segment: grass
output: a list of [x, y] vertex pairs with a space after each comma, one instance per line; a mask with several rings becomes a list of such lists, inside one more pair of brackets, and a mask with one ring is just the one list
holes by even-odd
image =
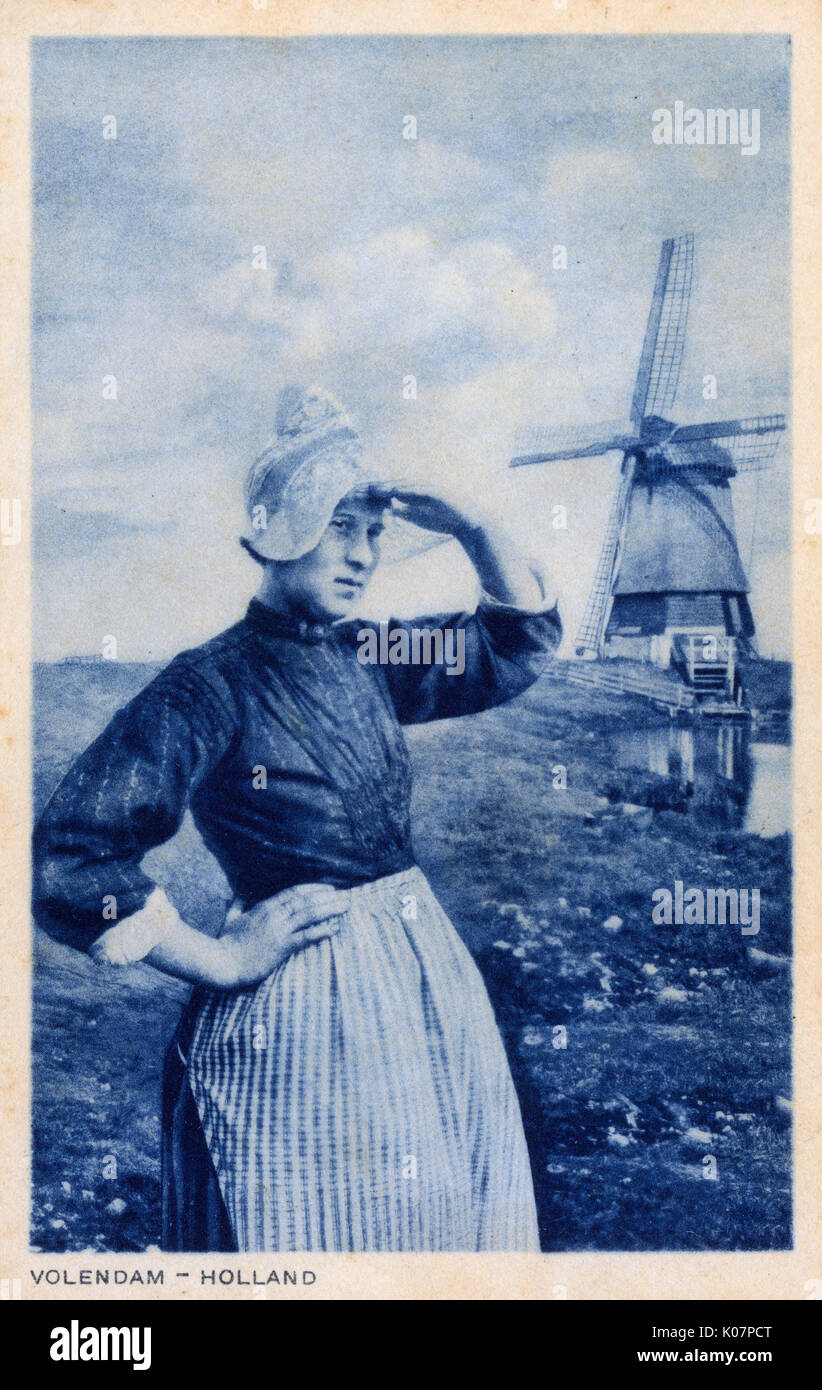
[[[482, 968], [506, 1043], [523, 1110], [546, 1250], [767, 1249], [790, 1246], [790, 940], [790, 843], [787, 835], [768, 840], [705, 822], [677, 787], [638, 769], [615, 769], [614, 748], [620, 734], [658, 718], [634, 699], [615, 701], [569, 684], [557, 666], [519, 701], [477, 717], [409, 730], [415, 772], [414, 825], [418, 859]], [[83, 956], [44, 940], [36, 970], [33, 1241], [41, 1250], [141, 1250], [159, 1243], [159, 1075], [163, 1050], [180, 1010], [180, 990], [144, 966], [103, 978]], [[38, 672], [38, 798], [47, 795], [68, 762], [151, 672], [144, 667], [50, 667]], [[761, 888], [761, 931], [750, 939], [731, 926], [656, 926], [651, 920], [651, 892], [680, 880], [696, 886]], [[175, 842], [152, 854], [149, 867], [189, 919], [212, 931], [219, 917], [221, 877], [186, 824]], [[654, 808], [637, 816], [621, 812], [625, 799]]]

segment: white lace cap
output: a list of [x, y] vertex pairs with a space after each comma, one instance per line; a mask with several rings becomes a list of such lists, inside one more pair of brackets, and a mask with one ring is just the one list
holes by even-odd
[[312, 550], [318, 543], [339, 502], [349, 493], [381, 482], [380, 474], [364, 462], [362, 441], [346, 409], [328, 392], [317, 387], [304, 391], [292, 385], [280, 392], [273, 438], [252, 465], [246, 484], [245, 497], [250, 526], [246, 541], [261, 557], [281, 561], [296, 559]]

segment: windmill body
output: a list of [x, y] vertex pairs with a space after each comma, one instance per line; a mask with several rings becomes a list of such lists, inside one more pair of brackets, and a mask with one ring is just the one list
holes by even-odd
[[663, 667], [673, 663], [700, 692], [735, 697], [740, 689], [736, 658], [750, 647], [755, 634], [748, 596], [748, 583], [737, 548], [730, 479], [734, 469], [711, 466], [707, 460], [700, 465], [668, 471], [636, 465], [618, 564], [612, 584], [611, 604], [602, 638], [601, 655], [651, 661]]
[[673, 666], [699, 699], [742, 702], [739, 660], [753, 648], [754, 625], [748, 598], [749, 587], [736, 541], [731, 481], [737, 474], [769, 466], [786, 422], [781, 414], [679, 427], [666, 417], [674, 404], [684, 346], [692, 279], [693, 237], [689, 235], [664, 241], [628, 424], [584, 426], [574, 432], [537, 430], [521, 433], [513, 466], [597, 456], [618, 448], [623, 454], [620, 481], [576, 644], [578, 657], [624, 657], [665, 667]]

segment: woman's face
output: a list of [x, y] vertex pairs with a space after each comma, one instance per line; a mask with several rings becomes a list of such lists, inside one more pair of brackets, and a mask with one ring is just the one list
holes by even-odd
[[346, 617], [360, 598], [375, 570], [379, 560], [379, 540], [383, 530], [384, 500], [348, 496], [339, 503], [318, 545], [304, 556], [277, 565], [278, 587], [290, 610], [318, 621], [331, 621]]

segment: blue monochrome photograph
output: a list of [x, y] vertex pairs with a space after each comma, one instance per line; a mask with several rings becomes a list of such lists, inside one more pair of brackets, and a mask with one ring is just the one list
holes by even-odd
[[32, 901], [34, 939], [31, 1250], [38, 1253], [763, 1251], [792, 1249], [791, 906], [790, 38], [777, 36], [392, 36], [293, 38], [37, 38], [31, 43], [34, 782]]

